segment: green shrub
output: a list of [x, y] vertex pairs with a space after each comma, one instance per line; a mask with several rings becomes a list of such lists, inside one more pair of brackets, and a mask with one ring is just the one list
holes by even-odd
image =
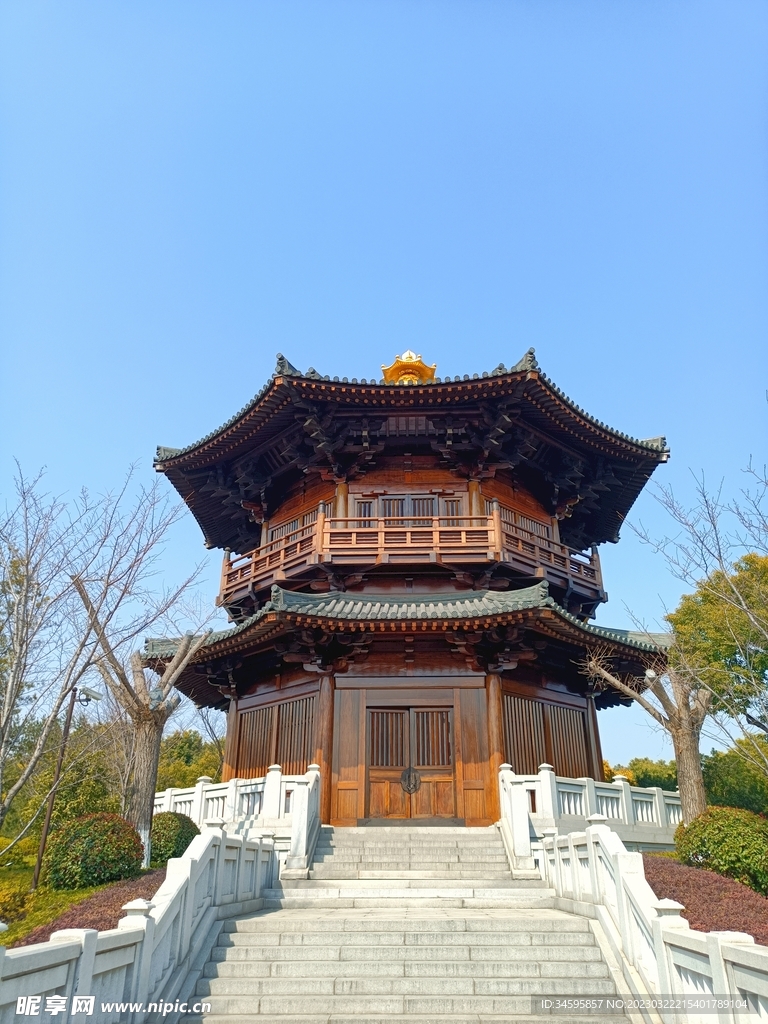
[[25, 865], [29, 859], [36, 856], [39, 845], [39, 836], [29, 835], [23, 838], [14, 845], [8, 853], [5, 852], [13, 840], [0, 836], [0, 868], [13, 868]]
[[143, 847], [137, 831], [123, 818], [116, 814], [96, 813], [76, 819], [63, 825], [50, 838], [46, 854], [46, 880], [53, 889], [77, 889], [133, 877], [139, 874], [143, 855]]
[[184, 853], [191, 842], [200, 832], [195, 823], [186, 815], [174, 812], [161, 812], [153, 816], [151, 835], [151, 863], [152, 867], [163, 866], [170, 857], [179, 857]]
[[26, 912], [29, 895], [28, 889], [16, 886], [0, 883], [0, 920], [6, 923], [10, 923], [22, 919]]
[[768, 895], [768, 820], [747, 810], [724, 807], [711, 807], [687, 826], [682, 824], [676, 829], [675, 838], [678, 859], [684, 864], [708, 869], [741, 882], [761, 894]]

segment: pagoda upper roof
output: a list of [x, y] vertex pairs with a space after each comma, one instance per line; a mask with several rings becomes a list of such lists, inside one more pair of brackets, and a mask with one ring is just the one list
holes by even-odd
[[[291, 450], [286, 438], [304, 412], [310, 425], [304, 427], [318, 459], [327, 456], [333, 473], [339, 476], [339, 465], [333, 465], [333, 444], [328, 444], [327, 423], [314, 423], [313, 410], [321, 409], [324, 415], [375, 418], [400, 415], [435, 417], [457, 416], [471, 408], [500, 409], [506, 418], [488, 426], [487, 448], [505, 444], [505, 430], [527, 431], [557, 448], [567, 462], [561, 473], [567, 482], [571, 463], [586, 459], [601, 466], [602, 478], [594, 481], [587, 527], [581, 509], [573, 510], [574, 523], [562, 525], [561, 534], [571, 531], [574, 548], [618, 538], [619, 528], [635, 499], [657, 465], [670, 457], [664, 436], [641, 440], [605, 425], [574, 403], [540, 370], [532, 348], [510, 369], [501, 364], [490, 372], [443, 379], [437, 377], [426, 383], [392, 383], [322, 376], [312, 367], [303, 374], [279, 354], [274, 375], [250, 402], [222, 426], [185, 448], [158, 447], [154, 467], [165, 474], [184, 498], [204, 532], [207, 545], [244, 550], [241, 527], [235, 525], [238, 487], [223, 481], [220, 470], [248, 459], [245, 491], [296, 467], [295, 448]], [[595, 498], [611, 490], [603, 510], [595, 509]], [[221, 488], [229, 487], [232, 497], [222, 498]], [[254, 461], [264, 460], [266, 465], [253, 470]], [[240, 483], [239, 495], [250, 501]], [[577, 469], [577, 478], [584, 483], [584, 474]], [[574, 494], [578, 499], [579, 484], [574, 484]]]
[[[205, 663], [254, 648], [295, 628], [318, 627], [333, 631], [361, 630], [388, 633], [398, 623], [398, 634], [404, 630], [420, 635], [431, 623], [435, 629], [469, 628], [483, 630], [514, 622], [581, 649], [598, 646], [608, 650], [613, 657], [620, 657], [638, 665], [664, 651], [668, 645], [668, 634], [645, 634], [596, 626], [582, 621], [562, 607], [549, 595], [547, 581], [523, 589], [505, 592], [481, 590], [437, 597], [353, 595], [348, 593], [314, 594], [287, 591], [276, 585], [272, 587], [270, 600], [252, 616], [227, 630], [213, 632], [195, 656], [195, 663]], [[187, 670], [179, 687], [198, 703], [217, 703], [219, 694], [212, 696], [206, 679]], [[176, 639], [147, 639], [143, 655], [148, 662], [169, 660], [175, 654]]]

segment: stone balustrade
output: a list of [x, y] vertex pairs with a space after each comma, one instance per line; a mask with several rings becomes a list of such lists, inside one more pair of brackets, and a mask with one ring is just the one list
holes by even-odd
[[[142, 1024], [148, 1018], [174, 1019], [175, 1002], [196, 1002], [193, 994], [199, 971], [226, 918], [256, 911], [263, 907], [262, 892], [274, 884], [277, 871], [275, 844], [270, 835], [253, 838], [227, 834], [220, 819], [208, 821], [182, 857], [169, 860], [166, 879], [151, 901], [135, 900], [122, 907], [126, 914], [114, 929], [101, 932], [91, 929], [71, 929], [54, 932], [50, 941], [14, 949], [0, 948], [0, 1024], [18, 1021], [18, 999], [37, 998], [37, 1013], [23, 1014], [48, 1018], [45, 1009], [49, 997], [65, 1005], [57, 1019], [67, 1021], [72, 1017], [75, 999], [92, 999], [91, 1019], [102, 1024]], [[116, 1007], [118, 1003], [141, 1004], [141, 1010]], [[87, 1019], [85, 1011], [71, 1019]]]
[[251, 821], [260, 825], [290, 825], [298, 791], [308, 783], [305, 775], [283, 775], [280, 765], [270, 765], [265, 777], [248, 779], [234, 778], [225, 783], [215, 783], [207, 776], [198, 777], [196, 786], [183, 789], [171, 788], [155, 794], [154, 813], [171, 811], [187, 815], [199, 826], [207, 819], [217, 817], [229, 822]]
[[517, 817], [518, 826], [524, 817], [537, 837], [541, 838], [547, 829], [556, 828], [562, 833], [585, 828], [587, 819], [594, 814], [603, 815], [628, 848], [636, 850], [672, 849], [674, 845], [674, 832], [681, 819], [680, 793], [653, 788], [633, 787], [620, 775], [611, 783], [597, 782], [590, 778], [573, 779], [556, 776], [551, 765], [541, 764], [537, 775], [516, 775], [510, 765], [501, 765], [500, 792], [504, 818], [511, 822]]

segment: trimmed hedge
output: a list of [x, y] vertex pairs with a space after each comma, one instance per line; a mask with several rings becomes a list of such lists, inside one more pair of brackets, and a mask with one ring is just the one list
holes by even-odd
[[140, 873], [143, 856], [143, 847], [137, 830], [121, 816], [109, 813], [94, 813], [66, 823], [51, 836], [46, 853], [46, 880], [52, 889], [78, 889], [134, 877]]
[[725, 807], [711, 807], [687, 826], [680, 824], [675, 833], [676, 852], [681, 863], [695, 867], [705, 868], [743, 883], [762, 895], [768, 895], [768, 819], [747, 810]]
[[152, 820], [151, 841], [151, 865], [155, 867], [164, 866], [170, 857], [180, 857], [200, 831], [192, 819], [183, 814], [175, 812], [162, 812], [155, 815]]

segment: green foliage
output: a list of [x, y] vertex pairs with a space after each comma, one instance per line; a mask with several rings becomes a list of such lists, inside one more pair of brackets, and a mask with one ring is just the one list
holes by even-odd
[[26, 835], [14, 845], [6, 855], [5, 851], [13, 840], [0, 836], [0, 868], [19, 867], [26, 865], [29, 860], [35, 858], [39, 847], [39, 837], [35, 835]]
[[79, 888], [137, 876], [141, 868], [143, 849], [138, 833], [126, 820], [115, 814], [94, 813], [67, 823], [54, 832], [49, 841], [46, 853], [46, 880], [53, 889]]
[[204, 741], [201, 735], [195, 730], [186, 730], [173, 733], [162, 739], [156, 789], [162, 791], [168, 788], [186, 788], [194, 786], [199, 776], [209, 776], [214, 782], [220, 781], [221, 769], [221, 758], [219, 750], [215, 743]]
[[30, 894], [28, 886], [24, 887], [17, 884], [7, 884], [0, 881], [0, 919], [7, 924], [22, 919], [25, 914]]
[[741, 882], [763, 895], [768, 895], [768, 820], [747, 810], [724, 807], [712, 807], [685, 827], [682, 823], [675, 832], [676, 853], [681, 863], [696, 867], [706, 868]]
[[666, 761], [662, 759], [655, 761], [648, 758], [632, 758], [627, 766], [617, 765], [612, 768], [608, 765], [610, 776], [606, 772], [606, 779], [611, 782], [616, 774], [620, 774], [626, 777], [631, 785], [642, 787], [658, 787], [672, 792], [677, 789], [677, 772], [675, 760]]
[[[713, 750], [710, 755], [702, 758], [704, 780], [708, 803], [745, 809], [758, 813], [768, 813], [768, 778], [764, 772], [745, 758], [739, 750], [748, 753], [750, 749], [746, 740], [737, 740], [734, 749], [724, 752]], [[754, 742], [765, 748], [768, 757], [768, 743], [763, 737], [755, 736]]]
[[181, 856], [195, 837], [200, 834], [198, 827], [189, 817], [183, 814], [174, 812], [162, 812], [155, 815], [152, 820], [151, 841], [151, 867], [163, 867], [169, 858]]
[[[768, 683], [768, 649], [765, 644], [768, 633], [768, 556], [750, 553], [738, 561], [730, 575], [717, 571], [701, 582], [694, 593], [683, 597], [677, 609], [666, 617], [672, 627], [681, 657], [702, 677], [707, 686], [719, 694], [728, 694], [730, 707], [743, 711], [756, 696], [756, 688], [761, 691]], [[752, 615], [735, 604], [735, 593]]]
[[[92, 724], [82, 717], [71, 731], [60, 781], [57, 791], [52, 821], [54, 828], [89, 813], [98, 812], [117, 813], [120, 809], [119, 799], [114, 792], [120, 787], [106, 752], [100, 741], [106, 727]], [[54, 778], [55, 765], [61, 741], [61, 729], [58, 723], [53, 730], [45, 752], [32, 776], [15, 801], [2, 829], [3, 835], [13, 838], [34, 815], [46, 799]], [[33, 728], [18, 756], [19, 767], [11, 773], [14, 779], [18, 777], [25, 749], [37, 736], [37, 730]], [[31, 835], [33, 843], [39, 839], [43, 818], [41, 814], [33, 825]]]

